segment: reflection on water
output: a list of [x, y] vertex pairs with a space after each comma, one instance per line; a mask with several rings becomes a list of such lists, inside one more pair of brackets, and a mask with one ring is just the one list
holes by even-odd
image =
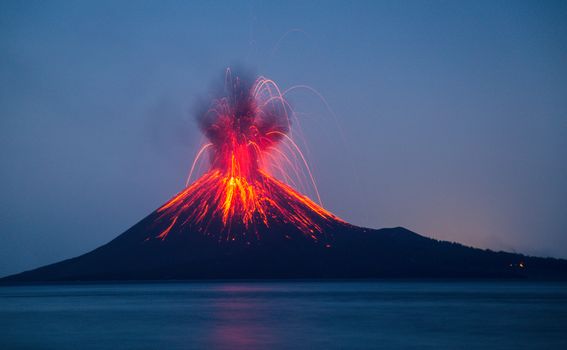
[[272, 329], [257, 321], [265, 316], [260, 315], [265, 311], [258, 304], [245, 299], [230, 298], [227, 300], [213, 300], [212, 305], [213, 311], [212, 316], [215, 320], [215, 324], [211, 327], [208, 341], [213, 348], [226, 349], [234, 348], [239, 349], [254, 349], [269, 348], [272, 344], [276, 343]]
[[158, 349], [288, 349], [307, 348], [318, 349], [373, 348], [414, 349], [531, 349], [535, 348], [567, 349], [567, 284], [558, 283], [482, 282], [283, 282], [238, 282], [100, 285], [0, 287], [0, 349], [68, 349], [127, 348]]

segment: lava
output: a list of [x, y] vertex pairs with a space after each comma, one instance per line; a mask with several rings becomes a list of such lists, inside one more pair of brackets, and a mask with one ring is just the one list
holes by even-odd
[[[186, 188], [157, 210], [156, 224], [165, 228], [155, 238], [164, 240], [174, 232], [182, 232], [187, 229], [214, 236], [220, 240], [257, 240], [274, 225], [283, 225], [317, 241], [325, 237], [325, 226], [342, 221], [306, 196], [297, 191], [291, 186], [302, 179], [301, 174], [308, 173], [304, 177], [313, 187], [315, 193], [321, 203], [313, 176], [305, 158], [300, 149], [291, 136], [291, 118], [293, 111], [275, 82], [262, 76], [251, 83], [227, 70], [223, 93], [199, 113], [198, 120], [200, 128], [209, 141], [201, 147], [192, 165]], [[209, 155], [210, 169], [192, 184], [188, 184], [198, 162], [205, 154]], [[289, 174], [286, 169], [293, 170]]]

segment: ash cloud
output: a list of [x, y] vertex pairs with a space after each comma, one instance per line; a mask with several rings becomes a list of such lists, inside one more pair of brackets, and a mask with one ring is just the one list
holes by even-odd
[[238, 67], [236, 69], [228, 68], [215, 83], [208, 99], [202, 99], [197, 103], [195, 111], [196, 119], [200, 129], [203, 133], [215, 147], [217, 152], [227, 148], [234, 147], [233, 144], [242, 144], [253, 143], [261, 150], [266, 150], [274, 145], [289, 132], [291, 124], [289, 116], [291, 112], [289, 106], [278, 93], [275, 84], [270, 80], [258, 76], [251, 70]]

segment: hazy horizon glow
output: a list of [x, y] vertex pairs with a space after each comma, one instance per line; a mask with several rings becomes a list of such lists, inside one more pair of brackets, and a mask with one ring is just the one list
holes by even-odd
[[284, 89], [299, 85], [287, 95], [301, 121], [306, 156], [315, 176], [325, 208], [352, 224], [376, 228], [402, 226], [424, 235], [483, 248], [567, 258], [567, 4], [560, 2], [394, 2], [263, 3], [259, 2], [196, 3], [174, 2], [26, 2], [0, 3], [0, 193], [0, 233], [0, 276], [82, 254], [116, 237], [182, 189], [194, 156], [203, 140], [194, 117], [195, 104], [210, 97], [211, 85], [227, 65], [241, 64], [275, 80]]

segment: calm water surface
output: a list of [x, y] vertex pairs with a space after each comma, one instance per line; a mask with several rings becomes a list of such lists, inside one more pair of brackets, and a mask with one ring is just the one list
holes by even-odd
[[376, 282], [235, 282], [99, 285], [0, 287], [0, 349], [8, 349], [311, 349], [567, 349], [567, 283], [475, 282]]

